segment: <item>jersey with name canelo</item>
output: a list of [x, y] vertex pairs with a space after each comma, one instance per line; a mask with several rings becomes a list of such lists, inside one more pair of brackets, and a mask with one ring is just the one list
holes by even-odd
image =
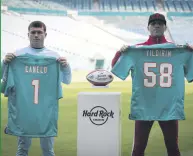
[[127, 78], [131, 70], [132, 84], [131, 111], [129, 118], [133, 120], [181, 120], [185, 119], [184, 108], [184, 95], [185, 85], [184, 76], [190, 83], [193, 79], [193, 52], [188, 51], [186, 47], [179, 47], [173, 44], [165, 43], [167, 44], [160, 44], [149, 46], [131, 46], [127, 52], [123, 53], [113, 68], [112, 71], [115, 75], [123, 80]]
[[60, 66], [55, 57], [49, 57], [37, 56], [29, 54], [25, 54], [16, 57], [9, 65], [7, 71], [6, 76], [4, 75], [5, 84], [3, 92], [5, 96], [8, 96], [8, 116], [7, 133], [13, 135], [19, 136], [38, 137], [44, 137], [57, 136], [57, 130], [58, 108], [58, 99], [62, 98], [61, 78], [60, 71]]

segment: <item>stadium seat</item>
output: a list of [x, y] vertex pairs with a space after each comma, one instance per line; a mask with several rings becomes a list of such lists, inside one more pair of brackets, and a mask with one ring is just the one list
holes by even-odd
[[193, 1], [192, 0], [188, 0], [187, 2], [189, 6], [191, 11], [193, 12]]
[[148, 11], [154, 11], [152, 12], [156, 11], [155, 1], [147, 0], [146, 0], [146, 4], [147, 4]]
[[174, 1], [172, 0], [166, 0], [165, 3], [168, 4], [169, 10], [169, 11], [174, 12], [176, 11], [176, 9], [174, 5]]
[[144, 0], [141, 0], [139, 1], [141, 10], [142, 11], [146, 12], [147, 11], [147, 7], [146, 4]]
[[180, 2], [183, 8], [183, 11], [188, 12], [190, 11], [190, 9], [186, 0], [184, 0], [180, 1]]
[[192, 44], [193, 44], [193, 39], [192, 41], [193, 32], [189, 30], [192, 26], [193, 17], [177, 17], [173, 16], [172, 19], [172, 21], [168, 21], [168, 26], [172, 35], [172, 37], [176, 43], [181, 44], [187, 43]]
[[177, 1], [174, 1], [174, 5], [176, 9], [177, 12], [183, 12], [183, 7], [179, 0], [175, 0]]
[[132, 12], [134, 8], [133, 8], [132, 4], [132, 0], [125, 0], [126, 9], [128, 12]]
[[139, 1], [133, 0], [132, 0], [132, 4], [133, 4], [134, 11], [140, 12], [141, 11], [139, 5]]

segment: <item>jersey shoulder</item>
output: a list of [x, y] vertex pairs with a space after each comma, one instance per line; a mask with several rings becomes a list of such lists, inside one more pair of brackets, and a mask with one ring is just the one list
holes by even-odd
[[17, 56], [23, 55], [26, 54], [30, 54], [34, 55], [41, 56], [53, 57], [57, 59], [60, 57], [60, 54], [57, 52], [49, 49], [45, 47], [46, 48], [40, 49], [34, 49], [29, 46], [27, 47], [26, 47], [16, 50], [14, 54]]
[[27, 51], [30, 51], [30, 47], [26, 47], [18, 49], [14, 52], [15, 56], [23, 55], [29, 52]]
[[44, 55], [46, 56], [55, 57], [57, 60], [60, 56], [60, 54], [58, 52], [51, 50], [47, 48], [45, 48], [43, 52]]

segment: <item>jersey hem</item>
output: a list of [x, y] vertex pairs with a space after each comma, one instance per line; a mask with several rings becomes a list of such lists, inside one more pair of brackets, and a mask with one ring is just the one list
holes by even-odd
[[193, 79], [192, 79], [188, 81], [188, 83], [192, 83], [193, 81]]
[[147, 119], [141, 118], [134, 118], [130, 117], [129, 119], [131, 120], [135, 120], [138, 121], [136, 120], [145, 121], [164, 121], [177, 120], [185, 120], [185, 116], [184, 118], [174, 117], [165, 119], [159, 118], [155, 119], [157, 118], [150, 119], [152, 118], [145, 118]]
[[38, 135], [21, 135], [14, 133], [13, 133], [8, 132], [4, 134], [11, 135], [21, 137], [26, 137], [39, 138], [52, 137], [56, 137], [59, 135], [55, 134], [57, 135], [42, 135], [44, 136]]

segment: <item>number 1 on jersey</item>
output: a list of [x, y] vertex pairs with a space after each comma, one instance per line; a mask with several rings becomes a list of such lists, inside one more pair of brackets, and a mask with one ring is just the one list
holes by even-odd
[[39, 80], [34, 80], [33, 79], [32, 84], [34, 87], [34, 104], [38, 104], [39, 90]]

